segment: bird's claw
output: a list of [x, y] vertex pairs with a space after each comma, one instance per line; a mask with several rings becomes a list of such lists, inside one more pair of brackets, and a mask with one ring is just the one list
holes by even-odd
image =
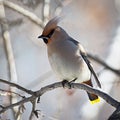
[[68, 80], [63, 80], [62, 83], [63, 88], [65, 88], [66, 83], [69, 87], [70, 90], [71, 88], [71, 82], [67, 81]]

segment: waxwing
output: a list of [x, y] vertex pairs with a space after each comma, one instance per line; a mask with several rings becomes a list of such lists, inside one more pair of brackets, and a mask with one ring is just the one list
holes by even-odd
[[[57, 25], [60, 19], [59, 17], [54, 17], [56, 18], [51, 19], [46, 25], [42, 33], [38, 38], [42, 38], [44, 42], [47, 46], [48, 58], [50, 63], [53, 70], [60, 79], [61, 81], [65, 81], [67, 80], [69, 82], [73, 81], [77, 83], [84, 83], [90, 86], [93, 86], [91, 80], [91, 75], [93, 75], [95, 79], [98, 86], [99, 87], [101, 88], [101, 85], [96, 75], [90, 62], [84, 49], [80, 43], [68, 35], [64, 29]], [[93, 94], [87, 92], [89, 98], [92, 104], [93, 103], [99, 102], [99, 98], [97, 95]]]

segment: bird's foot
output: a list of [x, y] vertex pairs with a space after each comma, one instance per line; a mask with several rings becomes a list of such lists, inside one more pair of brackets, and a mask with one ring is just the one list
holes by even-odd
[[68, 83], [74, 83], [77, 79], [78, 78], [75, 78]]
[[75, 82], [77, 78], [74, 79], [70, 81], [70, 82], [66, 80], [63, 80], [62, 83], [63, 88], [65, 88], [66, 83], [68, 87], [69, 85], [69, 89], [71, 89], [71, 83]]
[[63, 80], [62, 83], [63, 88], [65, 88], [66, 83], [67, 85], [67, 87], [68, 85], [70, 90], [71, 88], [71, 82], [67, 81], [68, 80]]

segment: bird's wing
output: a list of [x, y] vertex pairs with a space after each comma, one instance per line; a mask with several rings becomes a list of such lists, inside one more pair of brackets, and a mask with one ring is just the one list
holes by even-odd
[[96, 81], [97, 85], [101, 88], [101, 85], [95, 72], [89, 60], [88, 59], [87, 55], [84, 49], [80, 44], [79, 42], [73, 39], [70, 39], [70, 41], [71, 41], [76, 45], [78, 46], [80, 51], [80, 55], [81, 55], [83, 59], [86, 63], [89, 69], [93, 75]]

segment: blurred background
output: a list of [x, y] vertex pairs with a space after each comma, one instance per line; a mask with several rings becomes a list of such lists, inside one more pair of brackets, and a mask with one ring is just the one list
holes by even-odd
[[[46, 44], [41, 40], [37, 38], [42, 32], [43, 28], [48, 21], [52, 18], [56, 16], [63, 16], [63, 18], [60, 22], [59, 25], [65, 29], [67, 33], [82, 44], [89, 54], [96, 55], [104, 61], [115, 69], [120, 69], [120, 26], [119, 22], [120, 12], [120, 0], [55, 0], [0, 0], [0, 25], [1, 23], [0, 32], [0, 78], [16, 83], [28, 89], [34, 90], [38, 90], [46, 85], [56, 82], [58, 79], [52, 71], [48, 61]], [[33, 115], [32, 119], [35, 120], [105, 120], [109, 118], [109, 117], [115, 109], [101, 98], [101, 102], [92, 106], [88, 100], [87, 95], [84, 91], [80, 90], [70, 90], [59, 88], [46, 93], [42, 96], [39, 104], [37, 104], [36, 109], [40, 110], [39, 118], [37, 118]], [[102, 85], [102, 90], [110, 95], [117, 100], [120, 101], [120, 96], [119, 92], [120, 88], [120, 80], [119, 76], [109, 70], [105, 69], [100, 64], [96, 64], [94, 61], [90, 61], [94, 64], [94, 68], [99, 77], [99, 79]], [[0, 120], [25, 120], [29, 119], [32, 107], [31, 103], [26, 103], [24, 112], [16, 118], [13, 111], [9, 110], [0, 116]], [[15, 96], [0, 96], [0, 104], [8, 105], [20, 99]], [[0, 88], [7, 90], [13, 90], [23, 95], [27, 95], [26, 94], [0, 83]]]

